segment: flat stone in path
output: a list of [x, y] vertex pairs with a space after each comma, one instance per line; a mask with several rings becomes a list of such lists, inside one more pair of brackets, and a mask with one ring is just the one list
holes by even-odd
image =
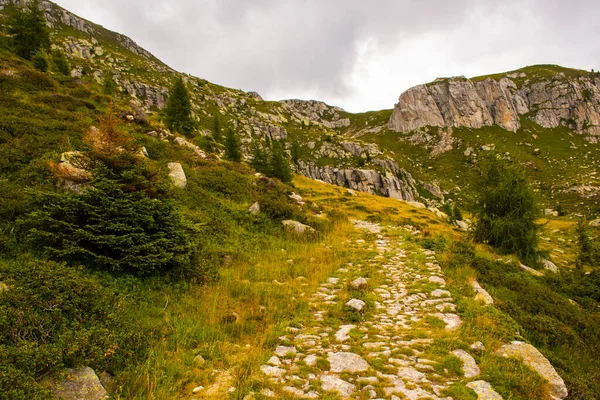
[[362, 358], [356, 354], [347, 352], [341, 352], [335, 353], [331, 352], [327, 354], [330, 365], [330, 371], [335, 373], [344, 372], [362, 372], [368, 370], [369, 366], [367, 362]]
[[342, 342], [346, 341], [350, 339], [349, 334], [352, 329], [356, 328], [356, 325], [344, 325], [340, 327], [340, 328], [337, 333], [336, 331], [335, 337], [338, 342]]
[[455, 314], [447, 313], [436, 313], [438, 314], [434, 314], [434, 316], [442, 320], [446, 323], [446, 329], [450, 330], [454, 330], [458, 328], [462, 323], [462, 322], [459, 316]]
[[478, 381], [474, 381], [467, 384], [466, 386], [476, 392], [478, 396], [478, 400], [503, 400], [502, 396], [499, 395], [492, 387], [489, 383], [485, 381], [480, 380]]
[[275, 354], [279, 357], [284, 357], [289, 354], [294, 355], [295, 355], [297, 351], [295, 347], [278, 346], [275, 351]]
[[348, 397], [352, 395], [356, 389], [356, 386], [339, 378], [339, 377], [332, 375], [324, 375], [320, 377], [321, 384], [324, 391], [332, 392], [336, 392], [340, 394], [343, 398]]

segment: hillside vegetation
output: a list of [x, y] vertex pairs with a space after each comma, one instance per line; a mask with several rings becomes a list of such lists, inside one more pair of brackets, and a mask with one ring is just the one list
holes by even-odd
[[[588, 222], [598, 217], [598, 146], [566, 126], [544, 128], [524, 116], [516, 133], [498, 127], [433, 129], [401, 134], [387, 129], [392, 110], [355, 114], [316, 101], [265, 102], [258, 94], [229, 89], [172, 70], [128, 38], [77, 17], [46, 1], [51, 47], [43, 45], [31, 60], [17, 53], [7, 25], [17, 8], [5, 0], [0, 15], [0, 226], [0, 399], [51, 399], [53, 384], [65, 377], [66, 368], [92, 367], [114, 399], [228, 398], [233, 399], [296, 398], [297, 390], [332, 399], [343, 396], [320, 381], [332, 368], [325, 353], [347, 348], [368, 360], [369, 368], [361, 376], [340, 375], [355, 386], [355, 399], [416, 390], [461, 400], [478, 398], [455, 350], [472, 351], [483, 379], [506, 399], [549, 398], [552, 387], [524, 363], [498, 355], [500, 346], [516, 339], [536, 346], [553, 364], [574, 399], [600, 398], [599, 346], [600, 296], [598, 225]], [[529, 206], [520, 209], [528, 218], [522, 232], [525, 247], [503, 245], [510, 233], [492, 238], [468, 232], [483, 220], [481, 186], [487, 164], [501, 161], [511, 172], [496, 180], [506, 189], [517, 187]], [[417, 358], [431, 361], [429, 368], [421, 366], [428, 378], [390, 388], [386, 380], [398, 372], [394, 359], [415, 364]], [[288, 353], [279, 354], [289, 381], [268, 378], [274, 352], [281, 346], [316, 355], [314, 366]], [[389, 317], [381, 312], [391, 292], [402, 307], [403, 328], [396, 338], [384, 329]], [[588, 77], [587, 72], [539, 65], [518, 71], [540, 80], [562, 73], [569, 78]], [[403, 199], [379, 196], [383, 179], [403, 185]], [[302, 174], [321, 179], [342, 169], [352, 177], [331, 185], [306, 178]], [[493, 306], [480, 303], [472, 282], [479, 281], [495, 301]], [[389, 353], [367, 350], [375, 337], [392, 347]], [[352, 298], [364, 302], [367, 312], [353, 311], [343, 305]], [[495, 206], [510, 221], [523, 221], [501, 202]], [[349, 325], [347, 344], [336, 343], [337, 329]], [[450, 330], [443, 314], [455, 314], [463, 323]], [[353, 288], [349, 282], [367, 277], [367, 287]], [[550, 261], [557, 266], [557, 274], [543, 268]], [[437, 293], [448, 297], [435, 308]], [[536, 269], [532, 271], [519, 266], [523, 260]], [[472, 350], [472, 343], [481, 342], [484, 348]], [[413, 298], [428, 300], [411, 306]], [[489, 190], [490, 197], [506, 192]]]

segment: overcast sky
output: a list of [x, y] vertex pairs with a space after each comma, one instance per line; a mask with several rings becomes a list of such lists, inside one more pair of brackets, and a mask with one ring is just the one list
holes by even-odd
[[173, 68], [225, 86], [258, 92], [267, 100], [277, 100], [287, 98], [319, 99], [355, 112], [392, 108], [400, 93], [412, 86], [444, 76], [465, 75], [469, 77], [514, 69], [533, 64], [549, 63], [584, 69], [600, 69], [600, 1], [592, 0], [305, 0], [54, 0], [60, 5], [85, 18], [130, 37]]

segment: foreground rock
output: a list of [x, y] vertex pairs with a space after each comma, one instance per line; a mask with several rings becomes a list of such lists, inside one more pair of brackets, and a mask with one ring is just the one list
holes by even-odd
[[486, 305], [493, 305], [494, 301], [491, 295], [484, 289], [481, 286], [476, 280], [472, 280], [471, 285], [475, 292], [475, 300], [481, 302]]
[[538, 373], [543, 378], [548, 381], [550, 388], [550, 394], [553, 399], [564, 399], [569, 395], [565, 384], [563, 380], [558, 374], [546, 357], [533, 346], [524, 342], [514, 341], [509, 344], [503, 346], [495, 353], [504, 357], [518, 359]]
[[320, 379], [323, 390], [327, 392], [337, 392], [342, 398], [346, 398], [352, 395], [356, 391], [356, 386], [343, 380], [336, 376], [330, 375], [323, 375]]
[[451, 352], [462, 361], [463, 365], [463, 370], [465, 378], [472, 378], [480, 375], [480, 370], [475, 361], [473, 357], [465, 351], [460, 349]]
[[100, 382], [99, 378], [90, 367], [75, 369], [68, 369], [66, 379], [52, 384], [50, 388], [53, 394], [54, 398], [65, 400], [94, 400], [109, 399], [108, 394]]
[[168, 163], [169, 172], [169, 176], [174, 186], [181, 188], [185, 188], [187, 184], [187, 179], [185, 173], [181, 164], [179, 163]]

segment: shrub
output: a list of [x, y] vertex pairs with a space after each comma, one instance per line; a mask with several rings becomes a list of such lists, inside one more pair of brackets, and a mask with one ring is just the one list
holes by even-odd
[[478, 198], [475, 208], [476, 225], [474, 231], [475, 238], [481, 242], [488, 243], [504, 253], [516, 253], [523, 261], [536, 262], [538, 241], [536, 220], [539, 215], [539, 210], [536, 200], [525, 179], [517, 173], [497, 161], [493, 161], [484, 173], [483, 179], [478, 188]]
[[63, 52], [59, 50], [54, 50], [52, 53], [52, 63], [54, 71], [66, 76], [70, 76], [70, 68], [67, 60]]
[[86, 365], [114, 372], [124, 366], [124, 362], [145, 357], [148, 340], [148, 332], [131, 318], [125, 318], [123, 305], [112, 292], [101, 285], [98, 279], [86, 275], [80, 270], [57, 263], [44, 261], [36, 261], [28, 257], [13, 261], [0, 260], [0, 281], [4, 281], [9, 288], [0, 294], [0, 390], [3, 398], [24, 399], [49, 397], [38, 383], [37, 378], [54, 372], [64, 367]]
[[282, 143], [275, 141], [272, 145], [270, 157], [269, 167], [269, 172], [268, 176], [276, 178], [280, 180], [285, 183], [289, 183], [293, 178], [288, 159], [284, 148]]
[[41, 51], [37, 51], [31, 58], [32, 64], [38, 71], [43, 72], [47, 72], [49, 67], [49, 64], [45, 53]]
[[585, 219], [579, 219], [576, 230], [578, 241], [579, 251], [577, 261], [578, 267], [582, 268], [583, 265], [598, 266], [600, 265], [600, 246], [593, 239], [591, 235], [590, 230]]

